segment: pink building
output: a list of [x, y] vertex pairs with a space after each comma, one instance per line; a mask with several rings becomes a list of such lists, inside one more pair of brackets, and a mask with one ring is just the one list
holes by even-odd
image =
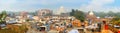
[[51, 14], [53, 12], [51, 10], [47, 9], [41, 9], [39, 10], [38, 11], [38, 16], [44, 16], [48, 14]]
[[28, 13], [24, 11], [22, 11], [21, 13], [20, 11], [20, 16], [23, 18], [27, 18], [27, 15]]

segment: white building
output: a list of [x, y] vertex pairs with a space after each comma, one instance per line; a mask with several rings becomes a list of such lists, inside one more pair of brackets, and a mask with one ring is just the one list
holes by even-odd
[[64, 13], [65, 9], [62, 5], [57, 11], [56, 15], [57, 13], [57, 15], [61, 15], [61, 13]]

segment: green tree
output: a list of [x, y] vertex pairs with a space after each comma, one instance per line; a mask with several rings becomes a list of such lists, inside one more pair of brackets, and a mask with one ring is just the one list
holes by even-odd
[[75, 10], [73, 8], [71, 13], [70, 11], [70, 15], [73, 16], [75, 12]]
[[116, 17], [112, 19], [111, 22], [113, 25], [119, 25], [120, 27], [120, 17]]
[[73, 8], [71, 13], [70, 11], [70, 15], [75, 17], [81, 21], [82, 23], [85, 19], [85, 16], [84, 12], [81, 11], [76, 9], [75, 11]]
[[115, 16], [115, 13], [111, 11], [110, 11], [106, 14], [110, 16]]
[[99, 15], [100, 17], [104, 18], [106, 15], [106, 13], [104, 12], [100, 12]]
[[116, 17], [120, 17], [120, 12], [117, 12], [117, 14], [116, 12], [114, 16]]
[[0, 23], [4, 23], [6, 21], [4, 21], [7, 15], [6, 11], [2, 11], [2, 13], [0, 15]]

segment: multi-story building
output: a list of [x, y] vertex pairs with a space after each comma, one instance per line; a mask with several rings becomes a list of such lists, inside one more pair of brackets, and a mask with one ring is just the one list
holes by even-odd
[[52, 11], [48, 9], [42, 9], [38, 10], [38, 16], [42, 16], [51, 15], [52, 13]]
[[14, 18], [15, 17], [15, 13], [11, 12], [6, 13], [9, 15], [7, 16]]
[[24, 11], [23, 10], [20, 14], [21, 17], [23, 18], [27, 18], [27, 15], [28, 13]]

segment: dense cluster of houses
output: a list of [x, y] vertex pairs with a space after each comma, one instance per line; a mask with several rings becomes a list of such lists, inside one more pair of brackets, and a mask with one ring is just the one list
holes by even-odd
[[[61, 15], [59, 14], [60, 15], [54, 14], [53, 14], [52, 10], [46, 9], [41, 9], [39, 10], [38, 10], [36, 14], [38, 15], [33, 15], [27, 14], [29, 13], [24, 11], [19, 13], [19, 15], [15, 15], [14, 13], [10, 14], [9, 13], [9, 17], [8, 15], [5, 20], [7, 24], [14, 24], [21, 25], [26, 23], [26, 25], [27, 25], [31, 28], [41, 31], [48, 31], [53, 30], [62, 31], [66, 30], [67, 27], [74, 26], [81, 27], [83, 24], [86, 28], [90, 28], [90, 27], [93, 28], [91, 26], [93, 26], [94, 29], [95, 27], [98, 28], [96, 27], [98, 25], [94, 24], [93, 23], [103, 22], [101, 21], [104, 20], [99, 17], [96, 17], [92, 11], [88, 12], [88, 14], [86, 14], [86, 19], [84, 23], [81, 23], [79, 19], [78, 21], [75, 17], [71, 16], [70, 17], [68, 13], [61, 13]], [[93, 25], [97, 25], [96, 26], [95, 26]], [[91, 24], [92, 24], [92, 25], [91, 25]], [[89, 25], [90, 25], [90, 26], [89, 26]]]

